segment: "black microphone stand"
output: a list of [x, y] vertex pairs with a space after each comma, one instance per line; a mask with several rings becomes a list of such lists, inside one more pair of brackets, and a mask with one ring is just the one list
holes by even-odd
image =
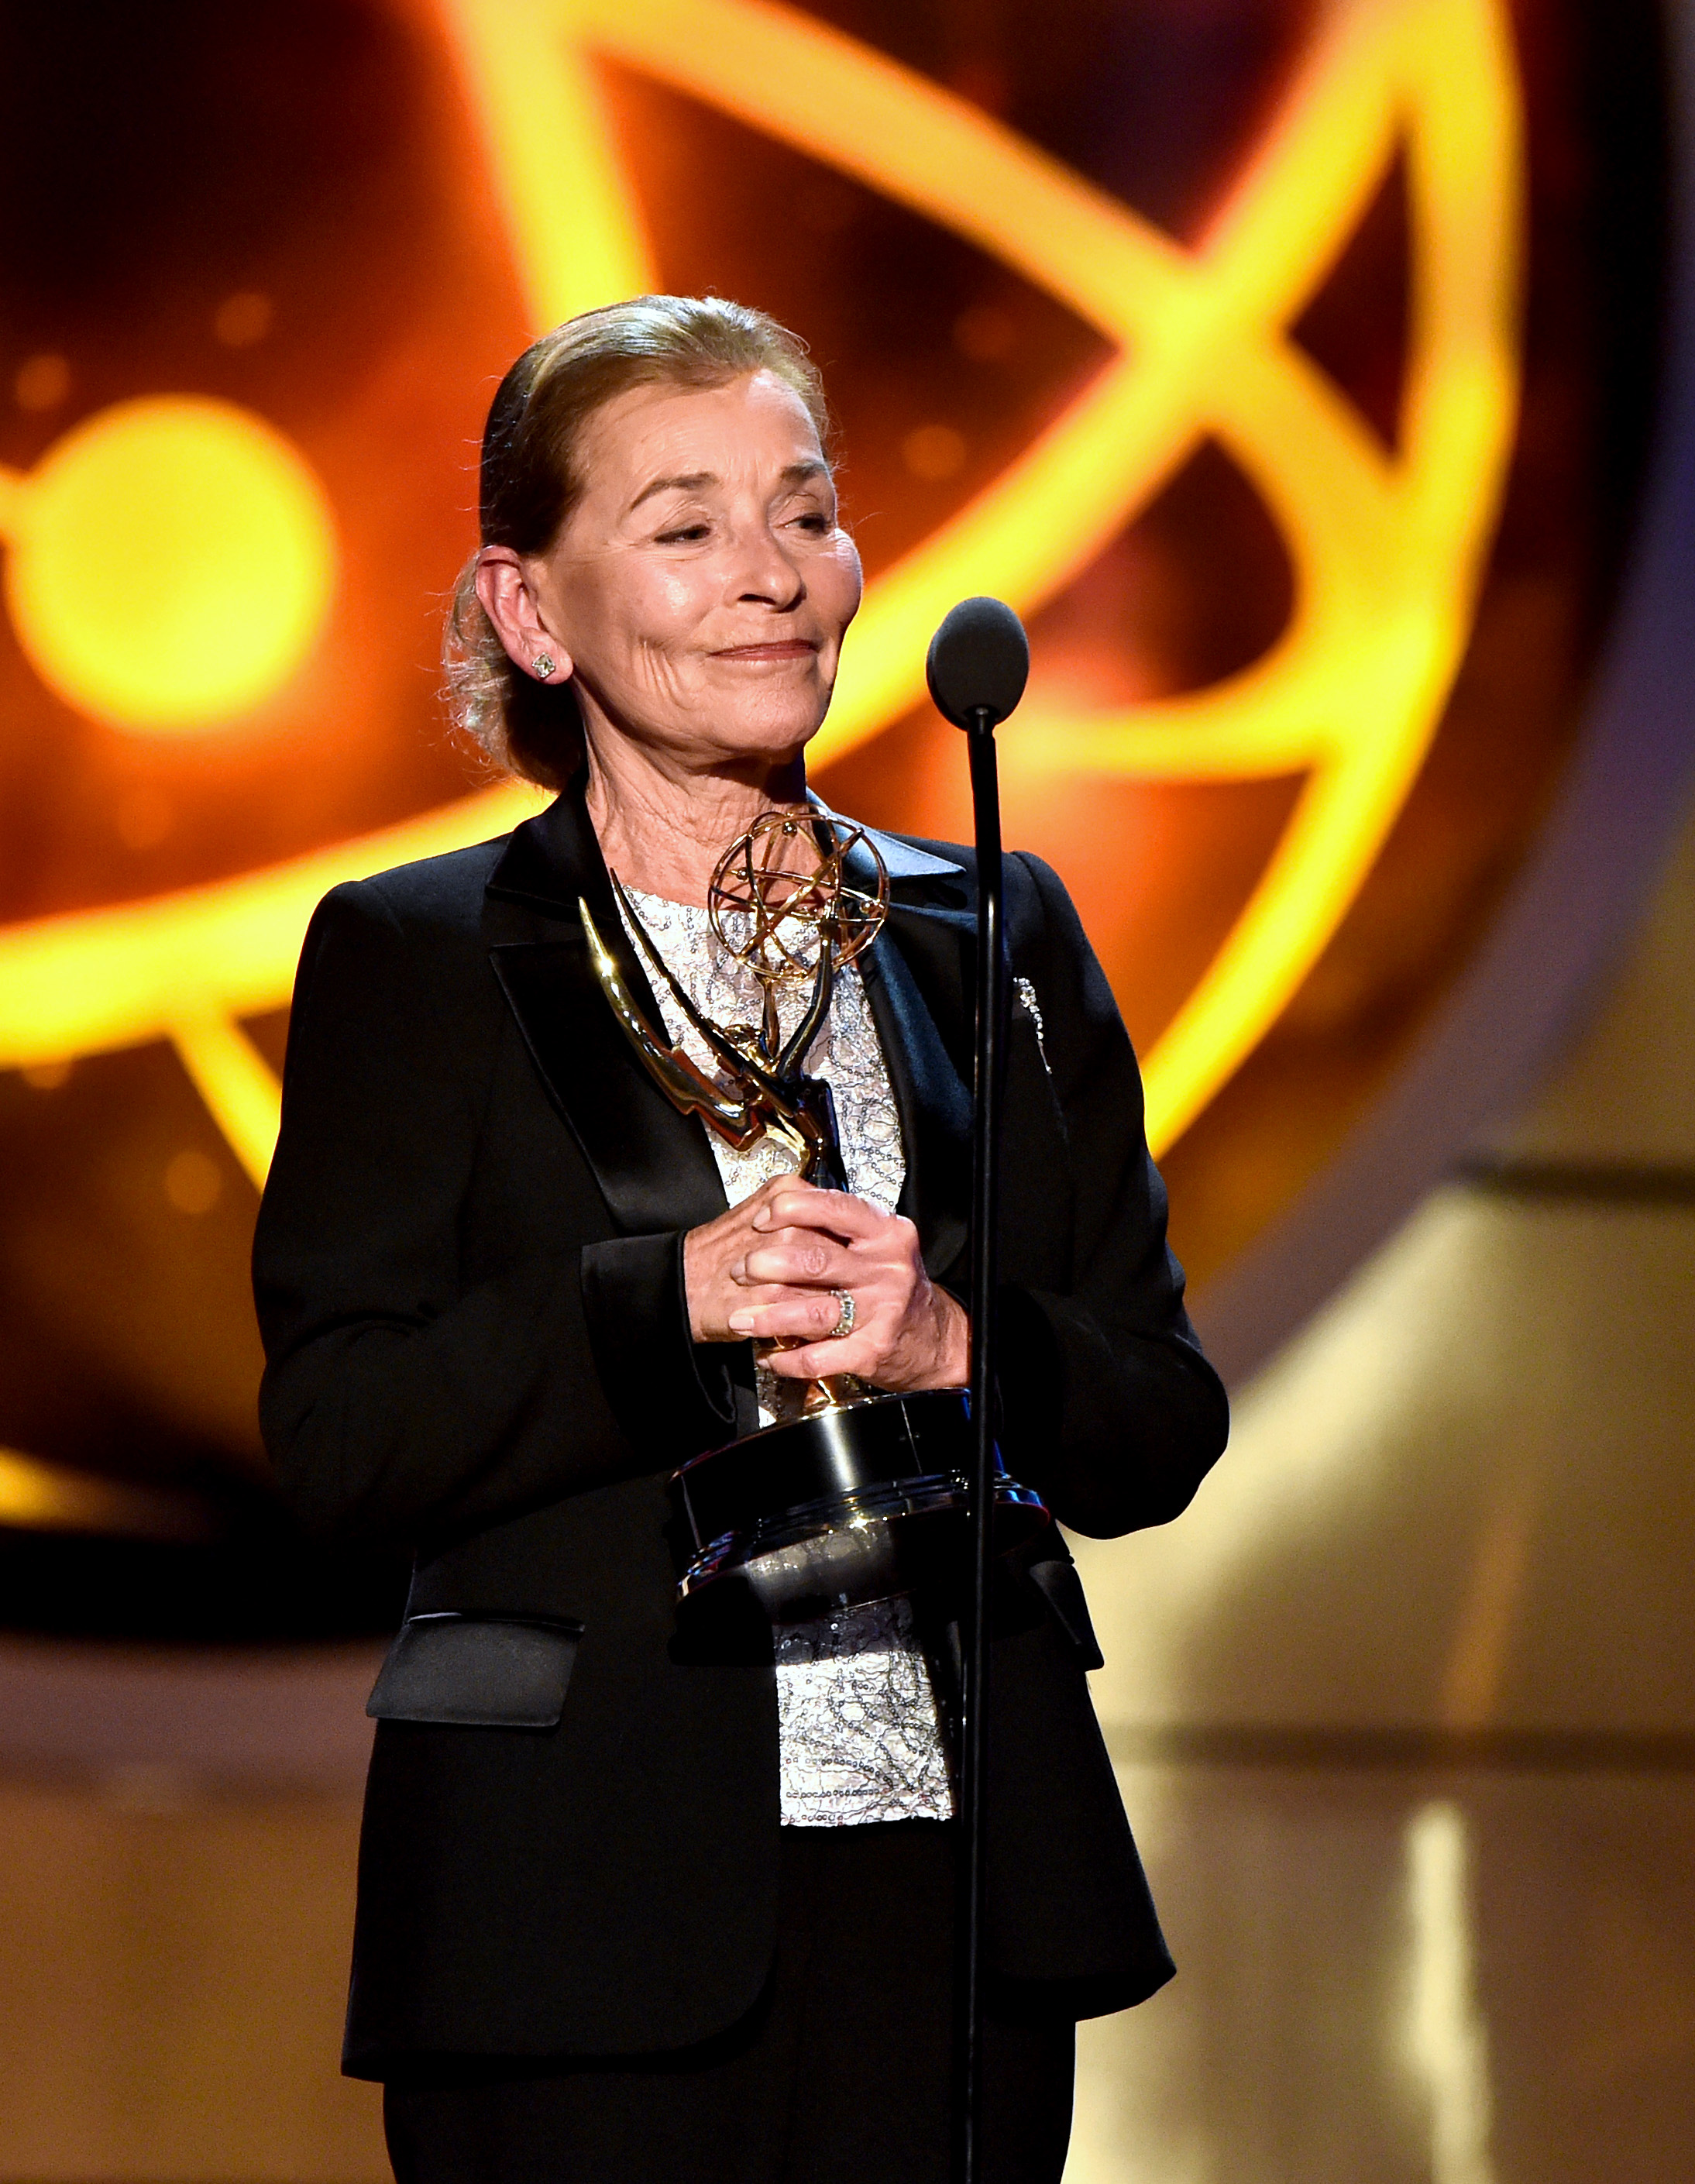
[[960, 602], [938, 627], [927, 655], [926, 680], [939, 712], [967, 733], [974, 816], [978, 891], [969, 1390], [973, 1448], [967, 1491], [969, 1602], [962, 1645], [962, 1741], [954, 2144], [956, 2184], [979, 2184], [984, 2156], [983, 2132], [990, 1599], [999, 1468], [995, 1433], [999, 1149], [1007, 973], [1003, 924], [1002, 861], [995, 728], [1018, 705], [1029, 671], [1029, 641], [1015, 612], [1001, 600], [980, 596]]
[[982, 2160], [984, 1950], [986, 1894], [987, 1708], [990, 1669], [989, 1623], [993, 1553], [995, 1452], [994, 1400], [1001, 1045], [1006, 982], [1002, 917], [1002, 863], [994, 709], [980, 705], [971, 710], [967, 728], [978, 878], [970, 1366], [969, 1389], [974, 1449], [969, 1496], [970, 1614], [964, 1658], [962, 1774], [962, 2065], [957, 2142], [961, 2184], [978, 2184]]

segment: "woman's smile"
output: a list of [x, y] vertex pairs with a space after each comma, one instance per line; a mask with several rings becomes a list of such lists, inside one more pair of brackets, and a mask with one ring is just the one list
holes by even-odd
[[721, 649], [711, 654], [711, 657], [732, 662], [750, 664], [779, 663], [811, 660], [821, 649], [817, 642], [800, 639], [768, 641]]

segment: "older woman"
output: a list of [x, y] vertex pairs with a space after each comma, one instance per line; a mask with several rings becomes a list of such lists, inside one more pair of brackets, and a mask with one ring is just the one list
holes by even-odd
[[[785, 1386], [842, 1372], [897, 1392], [956, 1385], [966, 1378], [972, 859], [967, 850], [880, 836], [892, 904], [883, 936], [839, 983], [806, 1065], [833, 1084], [850, 1192], [821, 1191], [774, 1171], [768, 1145], [739, 1154], [668, 1106], [623, 1038], [591, 971], [579, 906], [585, 902], [650, 1017], [689, 1044], [675, 996], [645, 978], [609, 867], [684, 990], [721, 1022], [749, 1002], [702, 907], [722, 851], [761, 809], [807, 810], [803, 754], [825, 715], [861, 573], [836, 510], [820, 383], [800, 343], [763, 315], [725, 302], [654, 297], [584, 315], [533, 344], [498, 390], [482, 448], [481, 548], [457, 596], [449, 652], [461, 717], [499, 760], [557, 795], [510, 838], [335, 890], [312, 922], [297, 985], [280, 1143], [255, 1245], [266, 1435], [285, 1493], [325, 1533], [404, 1540], [416, 1554], [409, 1618], [376, 1692], [345, 2068], [384, 2082], [389, 2145], [399, 2178], [744, 2180], [743, 2184], [937, 2183], [947, 2174], [953, 1832], [945, 1648], [901, 1600], [777, 1631], [750, 1652], [693, 1647], [677, 1627], [671, 1471], [782, 1410]], [[1129, 1043], [1062, 888], [1035, 860], [1009, 859], [1008, 940], [1021, 995], [1009, 1065], [1001, 1403], [1008, 1465], [1074, 1528], [1107, 1535], [1175, 1515], [1224, 1441], [1225, 1403], [1185, 1321]], [[1051, 1528], [1005, 1563], [995, 1640], [987, 2142], [995, 2180], [1058, 2180], [1068, 2131], [1074, 2020], [1140, 2001], [1170, 1970], [1085, 1692], [1094, 1640], [1061, 1535]]]

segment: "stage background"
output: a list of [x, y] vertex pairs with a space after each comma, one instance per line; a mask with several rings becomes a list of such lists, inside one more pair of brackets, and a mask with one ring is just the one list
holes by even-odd
[[470, 544], [475, 437], [499, 370], [538, 326], [643, 285], [721, 289], [777, 310], [814, 344], [839, 415], [846, 495], [873, 582], [814, 777], [832, 802], [874, 822], [957, 836], [968, 808], [960, 742], [921, 703], [923, 642], [956, 596], [1002, 592], [1031, 623], [1032, 692], [1002, 739], [1009, 838], [1051, 859], [1075, 893], [1136, 1039], [1199, 1318], [1241, 1398], [1233, 1451], [1177, 1529], [1083, 1553], [1109, 1658], [1096, 1694], [1185, 1973], [1166, 1997], [1086, 2035], [1074, 2178], [1642, 2178], [1688, 2166], [1695, 1986], [1679, 1834], [1690, 1819], [1687, 1295], [1694, 885], [1687, 844], [1664, 866], [1687, 770], [1692, 543], [1682, 17], [1552, 0], [1085, 0], [772, 7], [654, 0], [321, 0], [291, 8], [66, 8], [8, 23], [0, 197], [0, 2176], [349, 2180], [382, 2173], [371, 2094], [333, 2075], [367, 1683], [404, 1573], [393, 1561], [306, 1554], [271, 1502], [256, 1438], [245, 1255], [274, 1125], [289, 973], [310, 905], [335, 878], [498, 831], [533, 803], [471, 772], [441, 720], [434, 656], [441, 599]]

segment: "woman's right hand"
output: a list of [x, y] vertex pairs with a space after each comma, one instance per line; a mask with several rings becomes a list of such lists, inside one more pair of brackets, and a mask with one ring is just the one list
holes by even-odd
[[[850, 1373], [874, 1387], [901, 1392], [963, 1384], [968, 1372], [969, 1323], [960, 1303], [930, 1282], [912, 1222], [850, 1194], [822, 1190], [784, 1175], [767, 1182], [739, 1206], [687, 1235], [683, 1266], [693, 1334], [700, 1342], [755, 1338], [772, 1372], [795, 1379]], [[846, 1295], [856, 1307], [846, 1330], [838, 1332]]]
[[750, 1251], [788, 1234], [756, 1223], [777, 1197], [795, 1188], [795, 1178], [787, 1174], [773, 1177], [725, 1213], [688, 1233], [684, 1240], [684, 1275], [691, 1332], [696, 1342], [733, 1342], [746, 1339], [744, 1334], [729, 1325], [731, 1313], [744, 1313], [750, 1307], [792, 1302], [817, 1295], [817, 1291], [774, 1284], [750, 1285], [745, 1269]]

